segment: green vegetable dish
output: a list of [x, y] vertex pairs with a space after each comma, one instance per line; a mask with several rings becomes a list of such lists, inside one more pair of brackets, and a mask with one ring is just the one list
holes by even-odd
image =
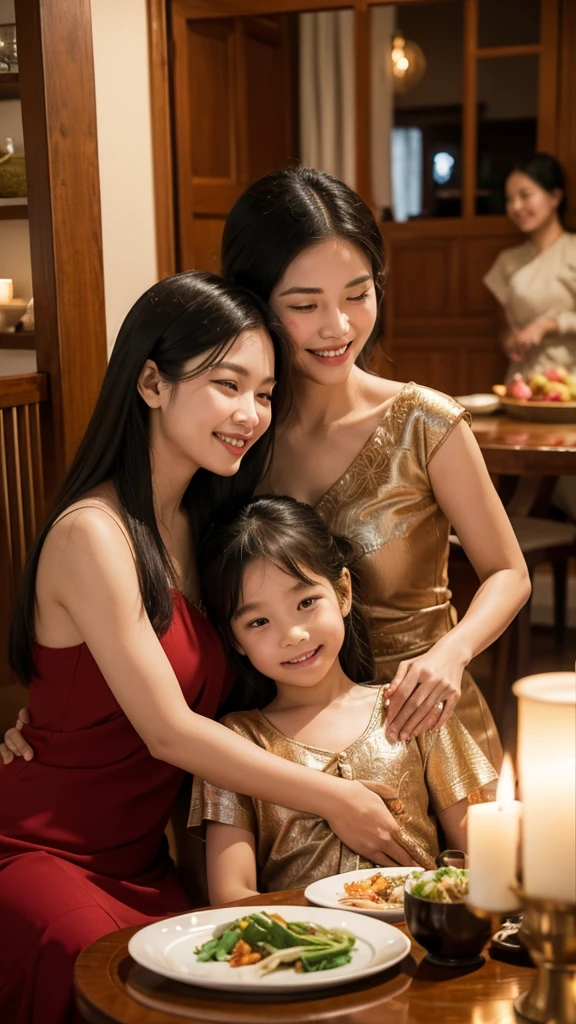
[[468, 893], [468, 870], [447, 866], [436, 871], [433, 876], [415, 881], [410, 888], [411, 895], [434, 902], [449, 903], [461, 902]]
[[299, 972], [315, 972], [344, 966], [351, 962], [356, 940], [352, 934], [342, 929], [327, 929], [319, 925], [307, 922], [287, 922], [279, 914], [253, 913], [220, 926], [215, 929], [212, 939], [195, 949], [197, 962], [215, 961], [228, 963], [232, 968], [260, 964], [260, 974], [267, 974], [281, 967], [288, 966]]

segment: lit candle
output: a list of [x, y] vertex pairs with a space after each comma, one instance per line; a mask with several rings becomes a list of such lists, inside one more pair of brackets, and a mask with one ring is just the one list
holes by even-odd
[[3, 304], [11, 302], [13, 298], [13, 283], [12, 279], [0, 279], [0, 304]]
[[551, 673], [527, 677], [514, 684], [513, 691], [519, 699], [518, 716], [518, 756], [520, 791], [523, 807], [522, 847], [523, 887], [526, 895], [563, 902], [576, 903], [576, 675], [572, 673]]
[[494, 912], [514, 910], [519, 904], [513, 889], [517, 884], [517, 861], [521, 804], [514, 799], [514, 772], [510, 755], [506, 754], [497, 788], [496, 801], [469, 806], [467, 817], [467, 836], [469, 875], [469, 901], [472, 906], [482, 910]]

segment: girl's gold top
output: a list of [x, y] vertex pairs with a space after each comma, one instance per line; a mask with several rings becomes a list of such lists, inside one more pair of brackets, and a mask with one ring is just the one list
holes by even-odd
[[[259, 710], [228, 714], [222, 721], [226, 726], [264, 749], [294, 762], [333, 775], [387, 785], [397, 794], [405, 809], [396, 819], [400, 827], [398, 839], [420, 864], [430, 868], [440, 849], [434, 814], [492, 784], [497, 774], [455, 715], [441, 729], [432, 731], [413, 741], [390, 743], [385, 734], [386, 709], [385, 704], [386, 687], [380, 685], [368, 726], [359, 738], [344, 750], [336, 753], [292, 740], [275, 728]], [[204, 819], [237, 826], [253, 832], [256, 840], [259, 887], [264, 891], [282, 890], [306, 885], [322, 877], [371, 865], [342, 844], [322, 818], [226, 791], [195, 778], [188, 827], [198, 826]]]
[[[389, 407], [375, 431], [349, 467], [317, 504], [316, 509], [333, 532], [352, 539], [364, 553], [357, 567], [360, 577], [378, 678], [391, 680], [400, 661], [429, 650], [457, 622], [448, 585], [449, 523], [437, 503], [431, 487], [427, 468], [429, 461], [461, 419], [471, 422], [467, 413], [453, 398], [414, 383], [405, 384]], [[485, 701], [469, 673], [464, 673], [457, 715], [496, 769], [500, 768], [502, 751], [495, 724]]]

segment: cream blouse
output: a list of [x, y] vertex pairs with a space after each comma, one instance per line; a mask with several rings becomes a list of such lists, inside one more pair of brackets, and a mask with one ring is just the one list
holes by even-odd
[[512, 323], [521, 329], [534, 321], [550, 317], [556, 319], [559, 327], [556, 333], [546, 335], [539, 346], [533, 350], [524, 362], [511, 364], [510, 374], [520, 372], [527, 375], [557, 366], [564, 366], [571, 372], [576, 372], [576, 234], [564, 232], [553, 245], [541, 252], [530, 242], [502, 251], [484, 278], [484, 283], [503, 307]]

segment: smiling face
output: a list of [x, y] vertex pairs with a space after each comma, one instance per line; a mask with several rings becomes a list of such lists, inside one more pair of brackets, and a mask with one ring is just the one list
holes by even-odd
[[[150, 408], [150, 441], [153, 452], [162, 452], [163, 464], [168, 460], [191, 477], [197, 469], [202, 468], [221, 476], [232, 476], [238, 471], [242, 458], [271, 425], [271, 400], [274, 383], [274, 353], [271, 340], [264, 330], [252, 329], [240, 334], [222, 360], [198, 376], [173, 384], [160, 379], [155, 363], [148, 361], [140, 376], [139, 391]], [[184, 372], [190, 372], [205, 361], [207, 353], [186, 363]]]
[[312, 578], [312, 585], [305, 584], [270, 562], [260, 559], [251, 563], [245, 571], [240, 604], [231, 622], [234, 637], [239, 650], [249, 659], [256, 669], [279, 684], [311, 687], [321, 682], [334, 667], [340, 668], [338, 658], [344, 639], [344, 616], [350, 611], [350, 575], [344, 569], [340, 596], [325, 578]]
[[506, 182], [506, 205], [508, 216], [518, 229], [524, 233], [530, 233], [538, 230], [557, 217], [558, 207], [562, 198], [562, 193], [558, 188], [551, 193], [544, 189], [527, 175], [518, 171], [510, 174]]
[[270, 296], [270, 305], [287, 328], [294, 351], [293, 372], [321, 384], [339, 384], [346, 380], [357, 358], [373, 330], [377, 313], [377, 304], [371, 264], [365, 255], [353, 245], [341, 239], [332, 239], [307, 248], [292, 261]]

